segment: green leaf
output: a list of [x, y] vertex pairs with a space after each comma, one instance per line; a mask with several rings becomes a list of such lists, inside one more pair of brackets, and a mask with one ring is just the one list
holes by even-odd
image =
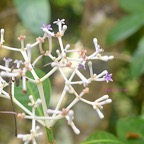
[[124, 10], [128, 12], [134, 13], [135, 12], [144, 12], [144, 0], [139, 0], [135, 1], [129, 0], [120, 0], [120, 7]]
[[83, 142], [80, 144], [125, 144], [121, 142], [115, 137], [115, 136], [109, 133], [101, 131], [102, 132], [97, 132], [91, 135]]
[[[29, 96], [32, 95], [35, 101], [36, 100], [39, 98], [40, 98], [38, 88], [37, 90], [37, 85], [33, 83], [30, 83], [28, 80], [27, 82], [27, 92], [25, 95], [22, 91], [22, 81], [18, 87], [15, 86], [15, 98], [27, 108], [27, 109], [31, 111], [31, 107], [27, 105], [29, 104], [27, 103], [30, 103]], [[51, 91], [51, 87], [49, 79], [46, 79], [43, 83], [43, 87], [45, 96], [45, 100], [46, 100], [47, 107], [49, 106]], [[41, 104], [36, 110], [36, 114], [39, 115], [43, 115], [43, 110]], [[35, 69], [36, 72], [39, 77], [41, 77], [45, 75], [46, 74], [42, 71], [38, 69]], [[31, 74], [32, 73], [27, 73], [27, 76], [31, 78], [33, 78]]]
[[117, 134], [120, 140], [124, 141], [127, 144], [144, 144], [144, 120], [142, 118], [138, 118], [139, 117], [135, 118], [127, 118], [119, 120], [117, 124]]
[[112, 44], [114, 44], [123, 40], [134, 34], [136, 32], [144, 25], [144, 13], [136, 13], [138, 14], [129, 15], [131, 16], [126, 16], [118, 22], [118, 24], [113, 28], [112, 29], [109, 33], [107, 37], [107, 43]]
[[134, 53], [130, 67], [130, 70], [132, 78], [136, 78], [143, 74], [144, 74], [144, 35], [139, 42], [138, 45], [138, 47]]
[[43, 25], [41, 24], [47, 24], [50, 20], [50, 8], [49, 1], [47, 0], [14, 0], [14, 3], [16, 7], [18, 14], [24, 25], [32, 32], [36, 35], [38, 35], [42, 34], [42, 31], [40, 27]]

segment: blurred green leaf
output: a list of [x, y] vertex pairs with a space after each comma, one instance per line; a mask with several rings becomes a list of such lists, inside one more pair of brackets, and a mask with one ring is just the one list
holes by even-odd
[[[37, 90], [37, 85], [33, 83], [30, 83], [28, 80], [27, 82], [27, 92], [25, 95], [22, 91], [22, 83], [20, 83], [20, 84], [17, 88], [15, 85], [15, 98], [21, 103], [29, 110], [31, 111], [31, 107], [27, 105], [29, 104], [27, 103], [30, 103], [29, 96], [32, 95], [35, 101], [36, 100], [39, 98], [40, 98], [38, 88]], [[45, 100], [46, 100], [47, 107], [49, 106], [51, 91], [51, 85], [49, 79], [46, 79], [43, 83], [43, 87], [45, 96]], [[43, 115], [43, 112], [41, 104], [40, 107], [39, 106], [36, 110], [38, 111], [36, 111], [37, 115]], [[35, 70], [38, 76], [41, 77], [45, 75], [46, 74], [42, 71], [38, 69]], [[27, 76], [31, 78], [33, 78], [31, 74], [29, 73], [27, 73]]]
[[123, 40], [127, 38], [132, 35], [141, 28], [144, 24], [144, 13], [138, 13], [128, 16], [126, 16], [118, 22], [118, 23], [109, 33], [107, 37], [107, 43], [112, 44], [114, 44]]
[[125, 144], [121, 142], [115, 137], [115, 136], [109, 133], [101, 131], [102, 132], [97, 132], [91, 135], [83, 142], [80, 144]]
[[18, 14], [24, 25], [32, 32], [36, 35], [38, 35], [42, 34], [42, 31], [40, 27], [43, 25], [41, 24], [47, 24], [50, 20], [50, 8], [49, 1], [47, 0], [14, 0], [14, 3], [16, 7]]
[[140, 118], [136, 117], [138, 118], [127, 118], [119, 120], [117, 124], [117, 134], [120, 140], [124, 141], [127, 144], [144, 144], [144, 120]]
[[136, 78], [142, 74], [144, 74], [144, 35], [139, 42], [138, 45], [138, 47], [135, 52], [133, 56], [132, 61], [130, 66], [130, 70], [132, 78]]
[[144, 0], [139, 0], [135, 1], [129, 0], [122, 0], [118, 1], [120, 2], [120, 7], [124, 10], [128, 12], [134, 13], [135, 12], [144, 12]]
[[62, 0], [56, 1], [58, 0], [52, 0], [53, 3], [55, 3], [55, 5], [61, 6], [65, 7], [63, 6], [69, 6], [67, 5], [71, 4], [72, 1], [70, 0]]

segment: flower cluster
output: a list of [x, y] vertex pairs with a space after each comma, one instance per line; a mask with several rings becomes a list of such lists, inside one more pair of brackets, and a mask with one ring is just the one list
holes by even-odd
[[[50, 24], [43, 24], [41, 28], [44, 33], [43, 37], [38, 37], [34, 43], [25, 45], [25, 39], [26, 37], [22, 35], [17, 38], [21, 44], [21, 48], [17, 48], [11, 47], [4, 45], [4, 29], [1, 29], [0, 47], [4, 49], [10, 50], [21, 54], [24, 60], [14, 60], [12, 64], [12, 58], [4, 58], [5, 65], [0, 65], [0, 97], [10, 99], [11, 95], [14, 103], [23, 109], [24, 113], [16, 115], [19, 118], [32, 119], [32, 127], [29, 134], [18, 134], [18, 138], [22, 139], [26, 144], [32, 141], [33, 144], [36, 144], [36, 137], [37, 137], [43, 134], [37, 130], [40, 128], [36, 125], [36, 121], [45, 127], [50, 128], [55, 124], [57, 120], [64, 118], [67, 120], [68, 124], [73, 130], [77, 134], [81, 133], [74, 123], [74, 114], [73, 107], [77, 102], [81, 101], [92, 106], [96, 111], [101, 119], [105, 117], [104, 116], [101, 110], [105, 104], [111, 103], [111, 100], [107, 94], [98, 99], [92, 102], [82, 97], [89, 92], [89, 84], [94, 81], [106, 81], [107, 83], [112, 80], [112, 74], [109, 74], [107, 70], [105, 70], [98, 74], [94, 73], [93, 68], [92, 60], [98, 60], [107, 61], [113, 59], [113, 56], [100, 55], [104, 51], [99, 46], [96, 38], [93, 39], [95, 49], [92, 54], [88, 55], [86, 49], [70, 49], [70, 45], [68, 44], [64, 46], [62, 39], [65, 33], [67, 26], [64, 19], [59, 20], [52, 22], [58, 26], [58, 31], [54, 33]], [[64, 80], [64, 84], [65, 84], [58, 102], [55, 108], [51, 109], [47, 107], [47, 102], [45, 97], [42, 83], [48, 78], [56, 72], [58, 70]], [[22, 81], [22, 89], [25, 94], [27, 91], [27, 81], [36, 84], [39, 92], [39, 96], [38, 100], [34, 99], [32, 95], [28, 96], [31, 102], [32, 103], [27, 104], [33, 109], [31, 111], [20, 102], [16, 98], [14, 89], [16, 81], [18, 86], [18, 80]], [[43, 76], [41, 77], [38, 76], [35, 70], [38, 61], [43, 58], [43, 56], [51, 60], [47, 65], [51, 65], [51, 70]], [[62, 108], [62, 104], [65, 97], [67, 97], [69, 93], [75, 96], [74, 100], [69, 104]], [[56, 38], [58, 40], [60, 48], [56, 50], [56, 55], [53, 55], [52, 38]], [[32, 49], [37, 48], [38, 47], [41, 54], [32, 61]], [[9, 78], [11, 81], [11, 93], [6, 92], [4, 88], [8, 86], [8, 83], [5, 78]], [[35, 111], [41, 104], [43, 112], [43, 116], [38, 116]], [[74, 85], [81, 85], [84, 87], [79, 94], [74, 87]], [[81, 69], [89, 71], [89, 77], [84, 76], [81, 71]], [[47, 40], [48, 42], [47, 50], [43, 49], [43, 43]], [[32, 74], [33, 78], [28, 77], [27, 74], [28, 70]], [[69, 72], [69, 74], [65, 73], [65, 67]], [[78, 81], [74, 79], [75, 76], [78, 77]], [[79, 56], [77, 57], [71, 57], [76, 54]]]
[[41, 128], [38, 126], [36, 126], [35, 111], [37, 107], [41, 104], [41, 100], [39, 99], [36, 101], [35, 102], [32, 95], [30, 95], [29, 98], [31, 102], [32, 103], [27, 104], [32, 107], [32, 112], [33, 116], [32, 117], [26, 116], [23, 112], [22, 114], [18, 114], [17, 117], [22, 118], [28, 118], [26, 119], [31, 118], [32, 120], [32, 127], [30, 131], [30, 134], [18, 134], [17, 136], [18, 138], [23, 140], [26, 144], [30, 142], [31, 140], [33, 144], [36, 144], [36, 137], [40, 136], [41, 134], [42, 136], [42, 132], [38, 132], [38, 130]]

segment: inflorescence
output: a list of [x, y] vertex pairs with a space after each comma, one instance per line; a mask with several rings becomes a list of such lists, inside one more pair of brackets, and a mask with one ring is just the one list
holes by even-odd
[[[62, 39], [65, 33], [67, 26], [64, 19], [59, 20], [52, 22], [58, 26], [58, 32], [54, 33], [50, 24], [48, 25], [43, 24], [41, 28], [44, 33], [43, 37], [38, 37], [34, 43], [25, 45], [25, 39], [26, 37], [22, 35], [17, 38], [21, 44], [21, 48], [17, 48], [11, 47], [4, 45], [4, 29], [1, 29], [0, 49], [1, 48], [20, 53], [24, 59], [20, 60], [14, 60], [14, 61], [10, 58], [3, 58], [5, 65], [0, 65], [0, 97], [10, 99], [11, 95], [14, 103], [20, 107], [25, 112], [17, 114], [17, 118], [32, 119], [32, 126], [29, 134], [18, 134], [17, 137], [23, 140], [25, 144], [29, 143], [31, 140], [33, 144], [37, 143], [36, 142], [36, 137], [42, 135], [42, 132], [39, 132], [39, 126], [35, 123], [37, 122], [45, 127], [50, 128], [55, 124], [57, 120], [64, 118], [66, 119], [68, 123], [76, 134], [80, 134], [80, 130], [75, 126], [74, 121], [74, 112], [72, 109], [77, 102], [81, 101], [92, 106], [93, 109], [95, 109], [101, 119], [105, 117], [102, 112], [103, 105], [113, 102], [112, 101], [107, 94], [103, 96], [94, 101], [90, 101], [82, 97], [89, 92], [89, 84], [94, 81], [105, 81], [107, 82], [112, 81], [112, 74], [109, 74], [107, 70], [105, 70], [98, 74], [94, 73], [92, 64], [92, 60], [98, 60], [107, 61], [113, 59], [113, 56], [102, 56], [101, 54], [103, 51], [98, 44], [96, 38], [93, 39], [95, 50], [92, 54], [88, 55], [86, 49], [70, 49], [70, 45], [68, 44], [64, 46]], [[54, 109], [49, 109], [47, 106], [42, 83], [48, 78], [56, 72], [58, 70], [64, 80], [64, 87], [58, 102]], [[30, 101], [29, 106], [32, 107], [32, 111], [30, 111], [21, 103], [15, 98], [15, 93], [14, 89], [15, 85], [14, 83], [19, 77], [22, 82], [22, 90], [25, 94], [27, 91], [27, 81], [31, 82], [36, 84], [39, 92], [39, 99], [35, 100], [32, 95], [28, 96]], [[48, 64], [51, 66], [51, 70], [42, 77], [38, 76], [35, 70], [36, 65], [39, 60], [44, 57], [48, 57], [52, 61]], [[63, 108], [61, 108], [64, 99], [69, 93], [75, 96], [74, 100]], [[56, 50], [56, 55], [53, 55], [52, 38], [56, 38], [58, 40], [60, 48]], [[39, 47], [40, 55], [34, 60], [32, 60], [32, 49], [36, 48]], [[43, 111], [44, 116], [36, 116], [36, 109], [40, 106], [38, 105], [42, 105]], [[82, 85], [83, 88], [80, 94], [75, 90], [74, 85]], [[4, 89], [10, 85], [7, 81], [7, 78], [11, 79], [11, 94]], [[89, 76], [88, 78], [82, 74], [81, 69], [89, 71]], [[47, 50], [43, 50], [43, 43], [47, 40], [48, 42]], [[28, 77], [27, 74], [28, 70], [33, 75], [33, 79]], [[70, 69], [69, 75], [65, 74], [64, 68]], [[71, 54], [78, 54], [78, 57], [71, 57]], [[76, 75], [80, 80], [73, 80]], [[13, 65], [10, 68], [10, 62]], [[86, 66], [88, 67], [86, 70]]]

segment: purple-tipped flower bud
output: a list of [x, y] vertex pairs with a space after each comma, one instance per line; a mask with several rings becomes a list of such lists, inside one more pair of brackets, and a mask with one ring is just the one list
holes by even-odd
[[13, 59], [4, 57], [3, 59], [5, 62], [5, 67], [8, 68], [9, 68], [9, 64], [12, 60]]

